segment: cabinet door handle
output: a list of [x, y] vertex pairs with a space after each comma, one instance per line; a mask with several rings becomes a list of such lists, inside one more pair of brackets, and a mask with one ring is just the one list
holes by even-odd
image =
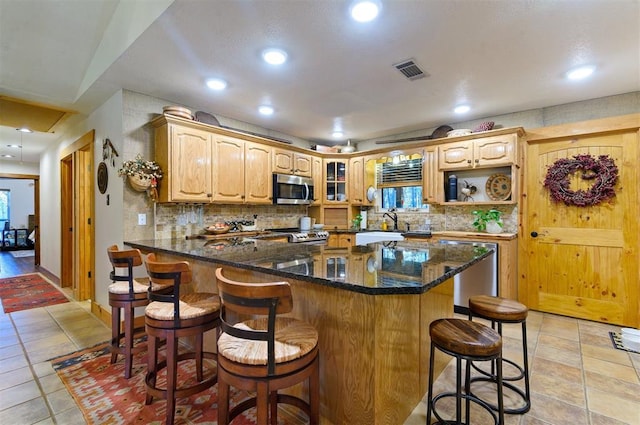
[[538, 235], [538, 233], [534, 231], [533, 231], [530, 233], [531, 237], [536, 238]]
[[479, 159], [475, 159], [475, 163], [478, 164], [479, 163]]
[[472, 161], [471, 160], [467, 160], [467, 163], [470, 164], [471, 164]]

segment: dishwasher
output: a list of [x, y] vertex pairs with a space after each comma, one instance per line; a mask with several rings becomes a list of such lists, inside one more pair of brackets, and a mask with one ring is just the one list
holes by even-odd
[[493, 249], [493, 253], [479, 262], [466, 269], [460, 273], [454, 276], [454, 312], [468, 315], [468, 298], [474, 295], [483, 295], [498, 296], [498, 245], [495, 243], [453, 240], [441, 240], [439, 244], [450, 245], [469, 245], [482, 248]]

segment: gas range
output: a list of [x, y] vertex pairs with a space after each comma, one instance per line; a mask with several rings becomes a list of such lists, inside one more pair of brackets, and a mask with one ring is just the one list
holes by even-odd
[[298, 228], [287, 228], [285, 229], [266, 229], [275, 232], [284, 233], [288, 234], [288, 242], [293, 243], [325, 243], [329, 237], [329, 232], [321, 230], [302, 230]]

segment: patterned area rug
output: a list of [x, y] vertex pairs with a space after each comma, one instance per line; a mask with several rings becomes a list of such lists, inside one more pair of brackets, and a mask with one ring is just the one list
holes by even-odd
[[69, 301], [63, 293], [55, 287], [56, 286], [39, 273], [35, 273], [16, 276], [11, 278], [4, 278], [0, 279], [0, 297], [5, 314], [6, 313], [64, 303]]
[[[149, 405], [144, 404], [146, 395], [144, 381], [146, 369], [146, 349], [134, 356], [132, 376], [129, 380], [124, 378], [124, 361], [121, 355], [115, 364], [110, 365], [109, 344], [105, 343], [98, 346], [51, 360], [52, 365], [81, 410], [88, 424], [161, 424], [165, 422], [166, 412], [166, 401], [156, 399]], [[217, 384], [211, 388], [188, 398], [178, 399], [175, 417], [175, 424], [204, 424], [213, 425], [217, 423]], [[192, 385], [195, 374], [195, 363], [191, 361], [184, 361], [179, 364], [178, 380]], [[256, 424], [254, 408], [233, 420], [234, 425]], [[231, 388], [232, 407], [245, 398], [248, 394]], [[215, 363], [205, 360], [205, 378], [215, 371]], [[165, 373], [161, 372], [158, 377], [157, 385], [164, 387]], [[289, 424], [279, 416], [279, 424]], [[144, 343], [143, 339], [138, 339], [135, 344]], [[160, 358], [165, 356], [161, 349]]]

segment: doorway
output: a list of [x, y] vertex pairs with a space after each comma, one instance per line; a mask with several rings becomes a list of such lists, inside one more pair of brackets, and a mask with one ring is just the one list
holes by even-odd
[[95, 131], [91, 130], [76, 141], [65, 150], [60, 161], [61, 203], [61, 239], [60, 243], [61, 267], [60, 283], [62, 287], [71, 287], [75, 300], [80, 301], [91, 299], [95, 299], [94, 270], [94, 228], [92, 223], [94, 214], [94, 143]]
[[0, 178], [24, 180], [33, 180], [34, 187], [33, 196], [34, 197], [33, 201], [34, 207], [33, 222], [29, 224], [29, 234], [33, 230], [35, 239], [34, 246], [34, 266], [40, 266], [40, 246], [39, 219], [40, 215], [39, 192], [39, 175], [23, 174], [0, 173]]

